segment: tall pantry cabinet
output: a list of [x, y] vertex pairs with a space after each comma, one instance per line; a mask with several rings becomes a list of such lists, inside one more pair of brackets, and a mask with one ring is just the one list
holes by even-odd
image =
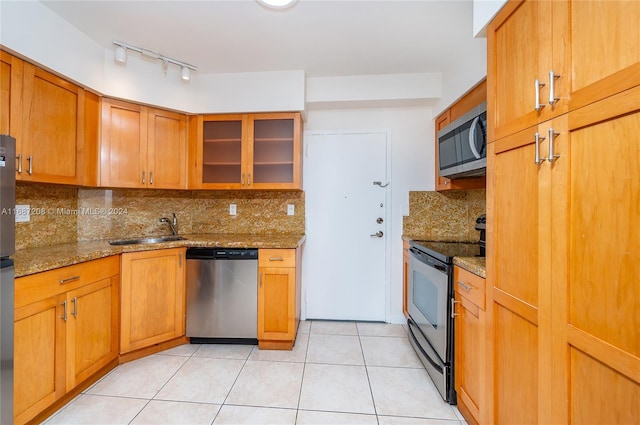
[[640, 260], [640, 99], [640, 34], [636, 28], [640, 18], [640, 2], [509, 1], [488, 28], [488, 118], [489, 136], [487, 190], [487, 293], [488, 371], [487, 390], [492, 397], [482, 423], [635, 423], [640, 414]]

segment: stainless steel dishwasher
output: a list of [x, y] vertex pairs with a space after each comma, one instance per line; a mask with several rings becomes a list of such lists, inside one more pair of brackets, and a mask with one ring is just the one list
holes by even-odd
[[258, 271], [258, 249], [210, 248], [189, 248], [186, 254], [187, 264], [186, 277], [187, 281], [186, 332], [192, 343], [230, 343], [257, 344], [257, 293]]

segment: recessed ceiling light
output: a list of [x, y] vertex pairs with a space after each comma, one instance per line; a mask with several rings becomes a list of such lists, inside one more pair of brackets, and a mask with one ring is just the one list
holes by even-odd
[[283, 9], [287, 8], [291, 6], [298, 1], [296, 0], [256, 0], [260, 3], [269, 8], [276, 9]]

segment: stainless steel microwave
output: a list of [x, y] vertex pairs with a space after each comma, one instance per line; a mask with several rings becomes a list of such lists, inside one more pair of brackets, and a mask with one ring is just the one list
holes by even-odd
[[486, 174], [486, 149], [487, 141], [486, 126], [487, 122], [486, 113], [486, 102], [474, 108], [442, 129], [438, 133], [439, 173], [441, 177], [457, 178], [482, 176]]

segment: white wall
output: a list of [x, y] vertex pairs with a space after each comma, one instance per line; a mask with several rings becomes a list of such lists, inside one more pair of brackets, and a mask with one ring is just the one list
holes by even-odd
[[486, 29], [488, 24], [501, 8], [506, 4], [507, 0], [473, 0], [473, 33], [474, 37], [486, 37]]
[[309, 110], [304, 131], [337, 130], [380, 130], [391, 129], [391, 179], [391, 222], [389, 236], [391, 240], [391, 291], [390, 306], [391, 312], [390, 321], [394, 323], [404, 323], [402, 311], [402, 216], [408, 213], [408, 192], [427, 190], [434, 187], [434, 147], [433, 143], [434, 127], [431, 107], [400, 107], [394, 108], [349, 109], [333, 110]]

